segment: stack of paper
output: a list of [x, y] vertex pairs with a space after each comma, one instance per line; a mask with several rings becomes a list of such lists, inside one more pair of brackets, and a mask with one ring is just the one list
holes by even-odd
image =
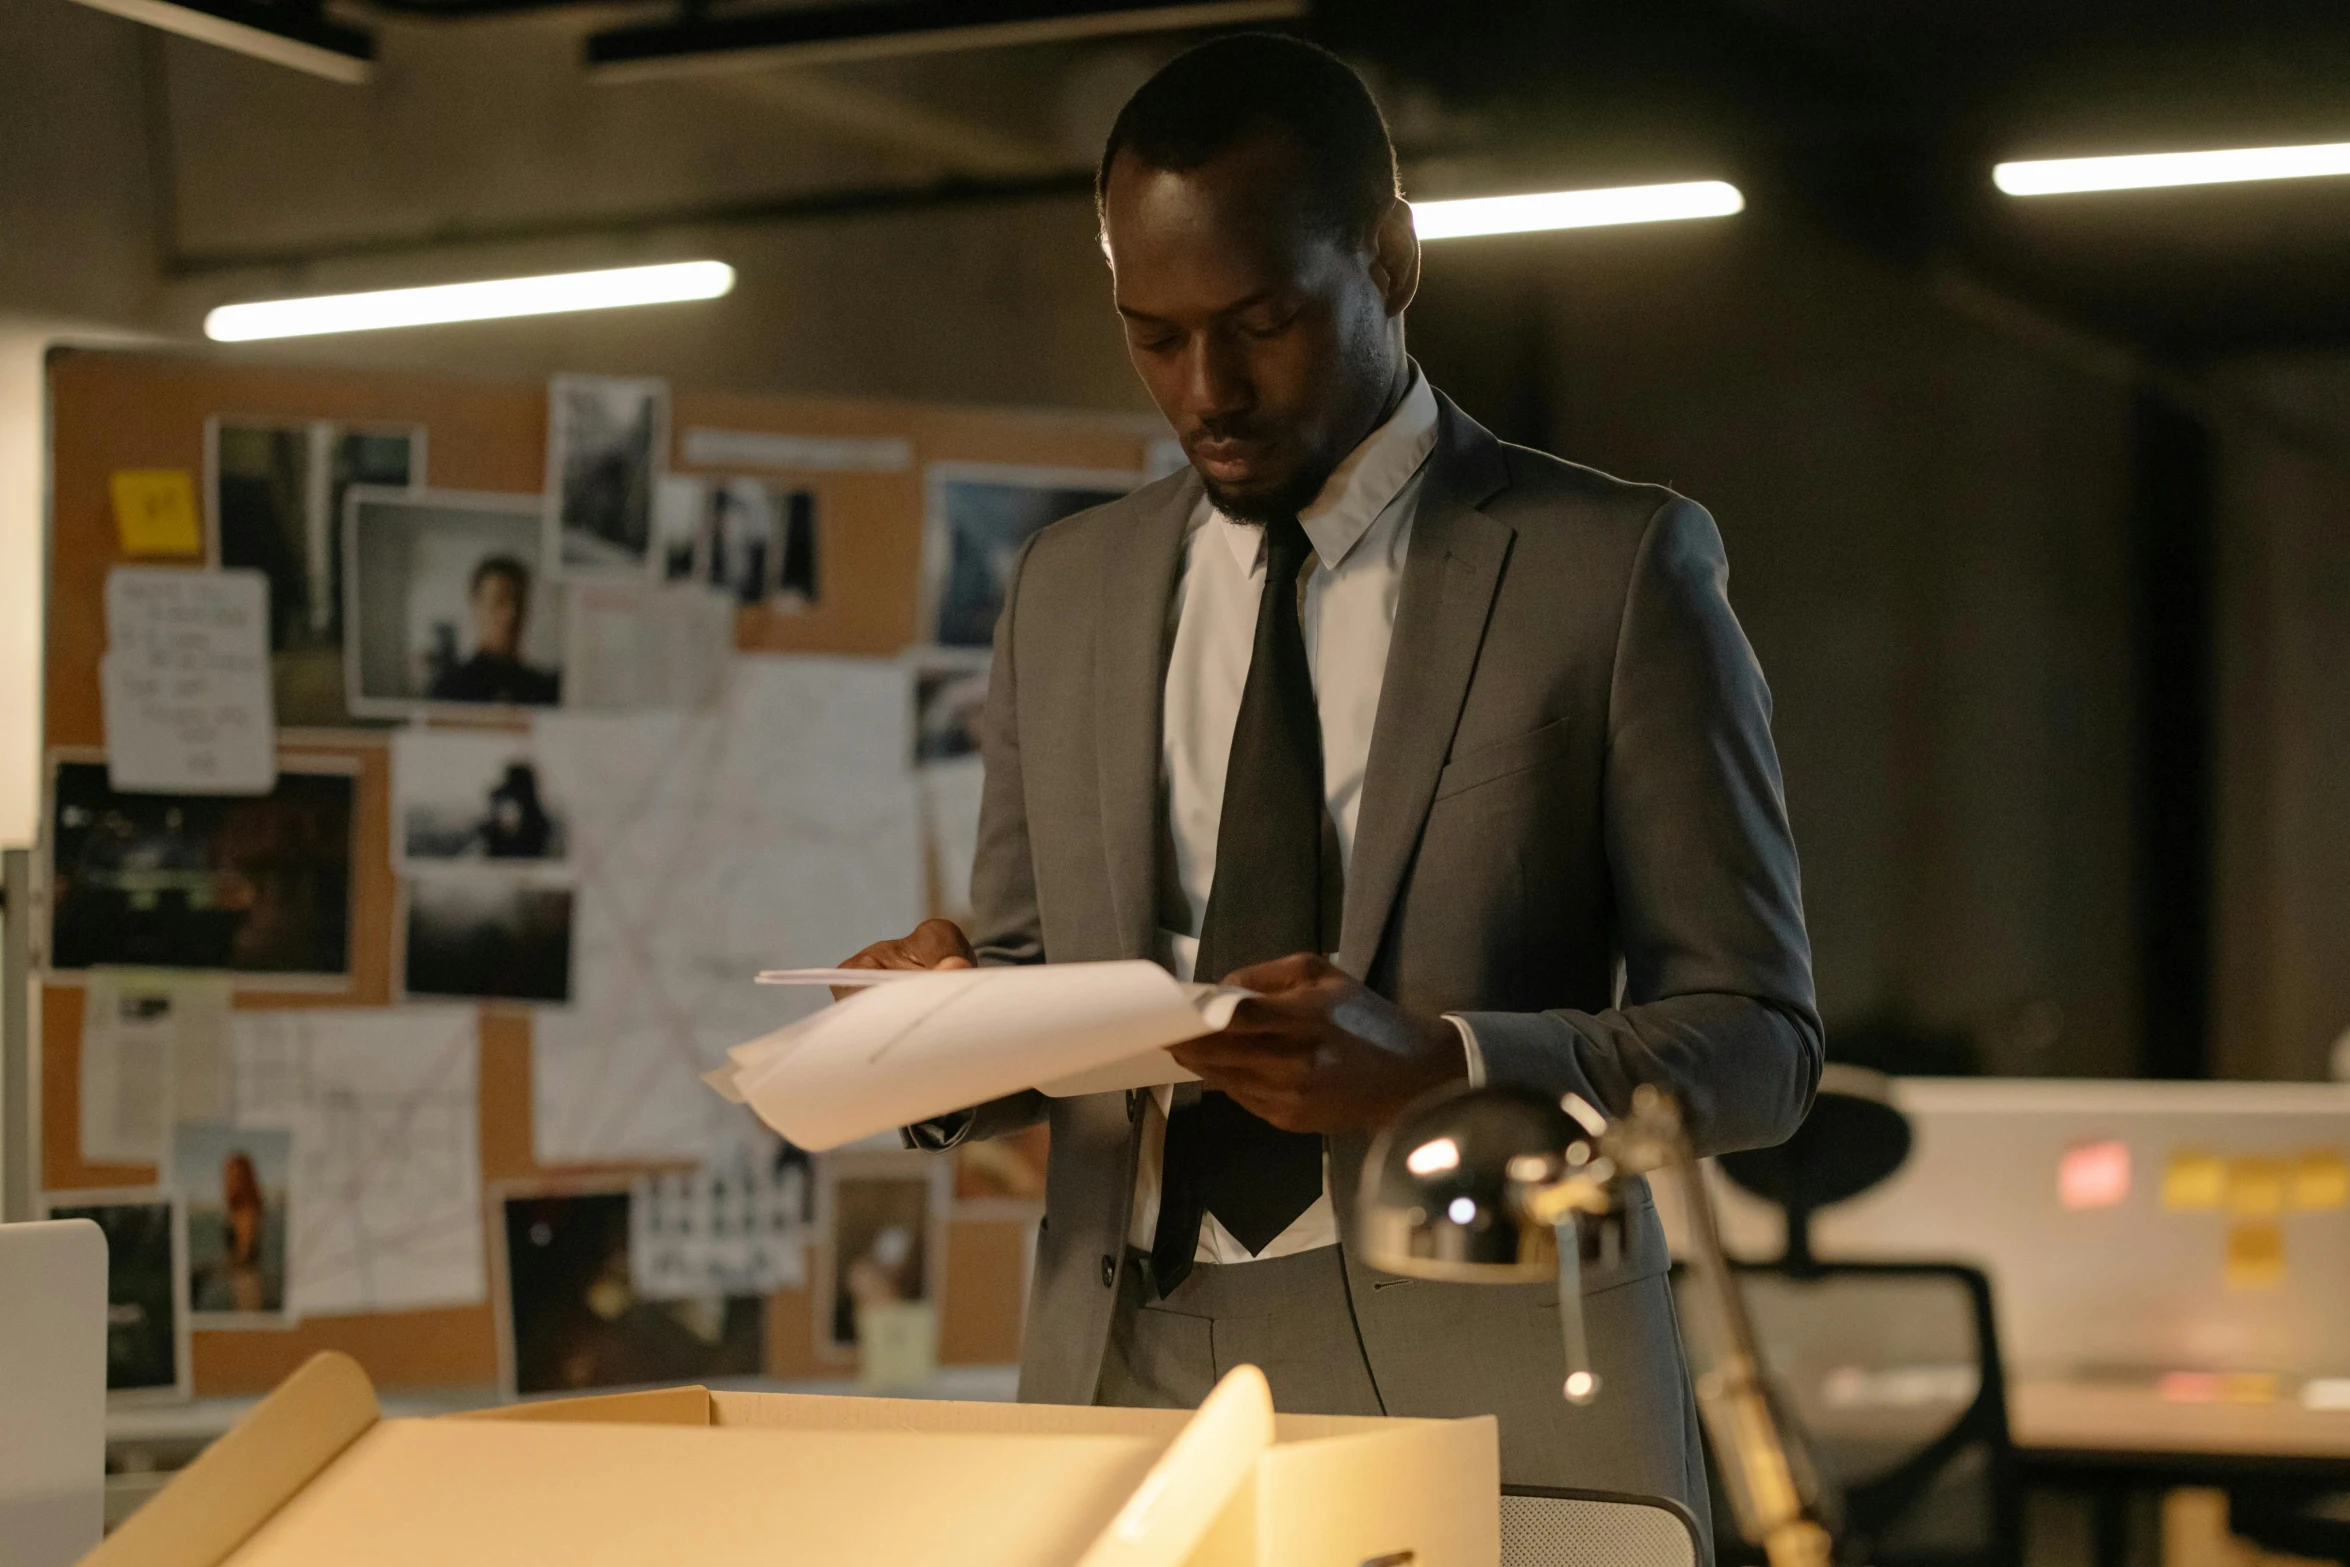
[[800, 1147], [819, 1151], [1030, 1088], [1061, 1096], [1195, 1080], [1164, 1048], [1226, 1027], [1243, 991], [1180, 983], [1153, 962], [1134, 961], [919, 972], [872, 985], [846, 1001], [729, 1052], [732, 1064], [708, 1077], [726, 1097], [748, 1103], [767, 1125]]

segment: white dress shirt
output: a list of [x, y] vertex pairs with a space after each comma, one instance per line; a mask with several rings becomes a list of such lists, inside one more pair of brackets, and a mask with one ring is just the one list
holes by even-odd
[[[1314, 549], [1299, 583], [1303, 635], [1320, 717], [1327, 806], [1343, 870], [1350, 866], [1363, 783], [1424, 466], [1437, 438], [1437, 406], [1433, 392], [1415, 367], [1408, 391], [1392, 416], [1349, 455], [1298, 519]], [[1230, 748], [1248, 676], [1265, 573], [1263, 528], [1231, 521], [1203, 499], [1190, 521], [1171, 617], [1172, 649], [1164, 686], [1161, 791], [1171, 844], [1162, 844], [1162, 921], [1183, 919], [1181, 930], [1160, 926], [1158, 956], [1182, 979], [1191, 979], [1211, 888]], [[1202, 1218], [1196, 1261], [1235, 1263], [1285, 1256], [1336, 1243], [1339, 1237], [1325, 1169], [1323, 1192], [1316, 1202], [1254, 1257], [1211, 1213]], [[1128, 1242], [1147, 1251], [1156, 1236], [1169, 1088], [1161, 1087], [1148, 1104]]]

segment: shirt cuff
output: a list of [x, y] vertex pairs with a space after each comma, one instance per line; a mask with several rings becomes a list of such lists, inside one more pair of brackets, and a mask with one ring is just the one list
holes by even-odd
[[966, 1109], [899, 1129], [905, 1147], [913, 1151], [942, 1152], [957, 1147], [967, 1139], [976, 1121], [976, 1111]]
[[1486, 1077], [1483, 1053], [1474, 1031], [1464, 1016], [1456, 1013], [1450, 1013], [1443, 1016], [1458, 1029], [1463, 1045], [1468, 1083], [1472, 1089], [1484, 1087]]

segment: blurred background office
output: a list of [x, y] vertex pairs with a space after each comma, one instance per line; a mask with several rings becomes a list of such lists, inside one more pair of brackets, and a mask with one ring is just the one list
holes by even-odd
[[[1769, 677], [1832, 1058], [1897, 1076], [2321, 1082], [2350, 1072], [2350, 13], [2322, 0], [2195, 4], [1748, 0], [1420, 5], [1391, 0], [1246, 0], [1177, 7], [1016, 0], [669, 6], [521, 0], [208, 0], [187, 6], [0, 0], [0, 844], [34, 845], [44, 821], [45, 355], [57, 344], [160, 352], [211, 364], [543, 382], [555, 373], [647, 378], [712, 391], [1068, 410], [1149, 434], [1154, 415], [1125, 359], [1094, 229], [1091, 169], [1117, 107], [1160, 64], [1219, 25], [1298, 28], [1360, 67], [1389, 114], [1413, 202], [1723, 181], [1700, 215], [1430, 240], [1408, 342], [1433, 381], [1502, 437], [1699, 498], [1722, 524], [1734, 603]], [[231, 344], [206, 339], [206, 313], [221, 304], [702, 259], [734, 268], [732, 292], [696, 303]], [[2031, 161], [2235, 149], [2305, 149], [2268, 160], [2064, 178], [1993, 170]], [[2063, 1522], [2034, 1535], [2034, 1560], [2119, 1560], [2160, 1533]], [[2193, 1132], [2169, 1124], [2136, 1147], [2141, 1189]], [[434, 423], [433, 464], [462, 459], [466, 429]], [[2336, 1212], [2310, 1258], [2350, 1267]], [[2274, 1152], [2346, 1145], [2339, 1117]], [[2005, 1115], [1925, 1095], [1911, 1114]], [[2349, 1299], [2350, 1275], [2294, 1282]]]

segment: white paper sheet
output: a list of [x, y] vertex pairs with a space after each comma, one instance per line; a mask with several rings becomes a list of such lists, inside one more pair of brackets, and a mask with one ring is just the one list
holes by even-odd
[[1181, 984], [1152, 962], [1134, 961], [936, 971], [899, 984], [872, 987], [807, 1019], [730, 1050], [734, 1088], [766, 1124], [801, 1147], [820, 1150], [1032, 1087], [1093, 1090], [1098, 1080], [1126, 1087], [1193, 1080], [1162, 1048], [1224, 1027], [1242, 993]]
[[626, 582], [583, 581], [571, 584], [565, 621], [565, 704], [575, 710], [610, 712], [700, 708], [717, 698], [733, 646], [737, 606], [734, 598], [690, 584], [666, 586]]
[[814, 1200], [805, 1159], [779, 1164], [770, 1146], [738, 1148], [695, 1169], [640, 1177], [631, 1192], [629, 1255], [633, 1288], [646, 1299], [680, 1299], [765, 1293], [806, 1286], [807, 1221]]
[[106, 604], [109, 646], [100, 666], [110, 781], [120, 791], [213, 794], [266, 794], [275, 784], [274, 711], [268, 652], [268, 581], [258, 569], [213, 571], [117, 566], [107, 575]]
[[84, 993], [80, 1059], [80, 1153], [87, 1162], [167, 1164], [174, 1099], [174, 1060], [180, 1013], [170, 985], [103, 971], [94, 972]]
[[942, 915], [960, 919], [971, 910], [971, 884], [984, 782], [984, 767], [980, 757], [973, 755], [923, 765], [920, 775], [927, 843]]
[[909, 930], [924, 914], [919, 818], [911, 767], [909, 673], [896, 661], [759, 655], [736, 658], [722, 702], [704, 713], [546, 714], [538, 723], [536, 751], [546, 775], [572, 804], [577, 882], [573, 1006], [536, 1012], [532, 1031], [536, 1157], [547, 1164], [622, 1159], [703, 1159], [758, 1131], [750, 1119], [709, 1093], [699, 1077], [724, 1063], [727, 1048], [824, 1005], [822, 991], [763, 989], [752, 978], [763, 967], [833, 963], [869, 941]]
[[293, 1129], [293, 1223], [288, 1250], [288, 1307], [301, 1316], [477, 1304], [487, 1297], [478, 1150], [478, 1016], [470, 1006], [235, 1012], [230, 1017], [228, 1041], [236, 1121], [241, 1126], [284, 1126]]

